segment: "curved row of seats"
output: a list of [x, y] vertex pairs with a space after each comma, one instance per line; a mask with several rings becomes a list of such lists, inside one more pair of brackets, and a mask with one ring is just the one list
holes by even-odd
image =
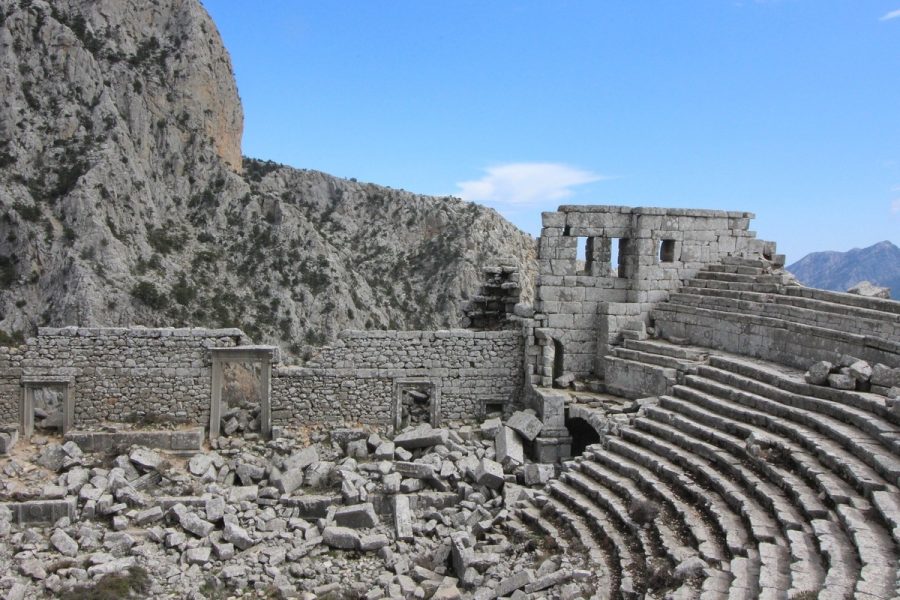
[[[900, 597], [900, 457], [900, 419], [878, 395], [811, 386], [803, 381], [802, 373], [757, 360], [709, 352], [709, 358], [685, 373], [679, 385], [605, 436], [582, 455], [564, 464], [561, 477], [548, 486], [545, 511], [572, 525], [587, 547], [596, 547], [599, 570], [609, 574], [600, 597], [747, 598], [788, 599], [808, 593], [824, 599], [862, 598], [872, 600]], [[706, 566], [697, 576], [681, 580], [659, 576], [697, 556]], [[653, 506], [653, 517], [641, 516], [640, 507]]]

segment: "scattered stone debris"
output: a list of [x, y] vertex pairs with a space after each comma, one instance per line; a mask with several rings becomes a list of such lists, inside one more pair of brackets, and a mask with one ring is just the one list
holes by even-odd
[[[438, 429], [422, 422], [391, 439], [382, 432], [347, 429], [311, 432], [307, 446], [288, 436], [264, 441], [245, 428], [245, 434], [217, 438], [208, 449], [186, 457], [134, 445], [115, 456], [83, 452], [73, 443], [59, 444], [52, 438], [34, 436], [26, 460], [8, 460], [4, 466], [6, 498], [14, 488], [19, 497], [72, 499], [72, 510], [43, 523], [16, 523], [4, 504], [0, 514], [0, 562], [10, 566], [0, 581], [0, 591], [8, 597], [54, 597], [67, 590], [89, 590], [105, 577], [120, 576], [136, 568], [147, 574], [142, 588], [149, 597], [201, 598], [201, 589], [235, 597], [256, 597], [258, 591], [286, 597], [435, 598], [489, 598], [549, 593], [551, 598], [591, 597], [591, 582], [577, 575], [590, 568], [586, 553], [559, 553], [559, 546], [543, 544], [516, 515], [535, 497], [531, 486], [543, 486], [555, 474], [553, 465], [528, 464], [522, 449], [539, 431], [532, 413], [521, 412], [505, 423], [496, 416], [487, 424]], [[552, 555], [555, 568], [540, 570]]]

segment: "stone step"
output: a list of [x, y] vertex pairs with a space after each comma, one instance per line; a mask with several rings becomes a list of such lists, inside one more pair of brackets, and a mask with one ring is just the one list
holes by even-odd
[[894, 598], [897, 582], [896, 575], [898, 556], [894, 542], [886, 532], [874, 530], [869, 525], [869, 518], [858, 509], [847, 505], [841, 505], [836, 509], [843, 525], [852, 534], [861, 564], [860, 575], [857, 581], [855, 591], [857, 598], [871, 597], [880, 598]]
[[[771, 513], [780, 524], [792, 556], [791, 571], [808, 574], [803, 577], [804, 582], [819, 581], [825, 576], [815, 578], [815, 574], [823, 574], [822, 559], [814, 552], [808, 552], [806, 541], [794, 534], [808, 534], [812, 530], [807, 522], [813, 518], [831, 516], [816, 496], [814, 491], [793, 477], [794, 490], [785, 488], [786, 482], [780, 474], [773, 475], [771, 483], [761, 478], [748, 468], [744, 468], [735, 473], [730, 473], [741, 483], [743, 488]], [[707, 442], [712, 441], [713, 447], [725, 448], [734, 456], [746, 463], [750, 463], [750, 458], [741, 439], [709, 429], [679, 414], [671, 416], [670, 423], [689, 435]], [[663, 397], [661, 406], [667, 407], [678, 401]], [[806, 503], [815, 503], [812, 508], [802, 504], [795, 508], [798, 499]], [[794, 582], [792, 589], [802, 591], [807, 588]], [[715, 457], [719, 454], [711, 448], [707, 456]]]
[[634, 522], [628, 512], [628, 507], [609, 489], [577, 471], [567, 471], [562, 473], [561, 480], [580, 493], [617, 528], [626, 543], [631, 543], [634, 558], [646, 567], [650, 558], [654, 557], [653, 544], [646, 529]]
[[783, 284], [783, 276], [774, 274], [748, 274], [721, 272], [708, 271], [700, 270], [693, 279], [711, 281], [750, 283], [769, 284]]
[[[706, 377], [689, 375], [685, 379], [685, 386], [703, 392], [706, 396], [700, 399], [713, 404], [717, 401], [731, 403], [723, 406], [731, 411], [730, 416], [742, 422], [776, 428], [788, 432], [788, 436], [807, 448], [823, 448], [827, 451], [834, 451], [833, 458], [847, 464], [853, 473], [858, 473], [858, 481], [866, 490], [882, 489], [887, 482], [895, 486], [900, 476], [900, 461], [869, 435], [832, 417], [806, 410], [794, 408]], [[683, 397], [690, 392], [676, 386], [672, 389], [676, 396]]]
[[696, 370], [697, 363], [695, 362], [659, 354], [645, 352], [633, 349], [620, 347], [612, 347], [611, 354], [616, 357], [626, 360], [673, 369], [677, 371], [692, 371]]
[[819, 424], [832, 423], [832, 429], [844, 430], [844, 436], [856, 437], [855, 428], [872, 437], [872, 442], [885, 446], [883, 453], [871, 450], [878, 456], [876, 462], [882, 465], [886, 477], [891, 478], [900, 475], [900, 460], [895, 457], [900, 447], [900, 425], [864, 409], [844, 405], [840, 403], [788, 392], [777, 387], [736, 373], [715, 367], [699, 366], [697, 375], [752, 394], [782, 405], [803, 423], [818, 429]]
[[685, 532], [681, 539], [687, 537], [686, 544], [698, 550], [702, 558], [708, 562], [719, 562], [725, 559], [725, 549], [718, 542], [715, 532], [701, 513], [692, 502], [687, 502], [651, 471], [642, 465], [626, 457], [622, 450], [628, 443], [616, 438], [607, 436], [604, 448], [585, 453], [585, 458], [616, 472], [632, 481], [645, 495], [661, 505], [668, 506], [668, 510], [679, 523], [679, 528]]
[[686, 287], [741, 291], [755, 292], [772, 294], [781, 293], [784, 286], [778, 283], [763, 283], [755, 281], [724, 281], [712, 279], [693, 278], [685, 282]]
[[635, 558], [630, 547], [605, 515], [598, 510], [588, 498], [564, 482], [557, 480], [551, 482], [549, 487], [551, 495], [574, 512], [583, 518], [595, 536], [602, 541], [612, 555], [612, 579], [619, 582], [618, 586], [613, 588], [614, 596], [616, 591], [624, 595], [644, 588], [644, 575], [641, 562]]
[[809, 384], [805, 381], [803, 371], [795, 370], [779, 365], [730, 356], [712, 355], [709, 359], [710, 365], [800, 396], [816, 398], [854, 408], [876, 415], [900, 427], [900, 416], [887, 407], [885, 398], [877, 394], [844, 390]]
[[[774, 465], [766, 460], [755, 458], [746, 448], [746, 437], [756, 430], [751, 427], [737, 424], [718, 414], [706, 410], [694, 404], [687, 404], [675, 398], [663, 397], [661, 401], [664, 408], [676, 412], [685, 419], [692, 421], [690, 425], [691, 434], [729, 452], [744, 461], [752, 463], [756, 468], [765, 473], [768, 477], [780, 490], [784, 490], [793, 500], [796, 507], [805, 515], [806, 519], [825, 518], [830, 514], [827, 508], [818, 497], [816, 489], [812, 488], [788, 470]], [[785, 524], [785, 529], [797, 529], [802, 520], [794, 518], [794, 525]], [[780, 492], [774, 492], [778, 497], [782, 496]]]
[[845, 600], [853, 597], [855, 583], [859, 575], [859, 565], [857, 553], [853, 547], [845, 542], [845, 536], [840, 524], [833, 521], [821, 519], [812, 521], [812, 525], [822, 553], [828, 558], [829, 568], [819, 598], [827, 597], [836, 600]]
[[[837, 303], [829, 300], [804, 297], [782, 293], [776, 294], [751, 291], [740, 291], [728, 289], [715, 289], [707, 287], [699, 287], [683, 286], [677, 291], [688, 294], [714, 296], [787, 305], [819, 311], [897, 324], [900, 323], [900, 313], [896, 313], [843, 303]], [[785, 291], [791, 288], [786, 287]]]
[[889, 339], [896, 338], [900, 333], [900, 324], [893, 321], [865, 315], [840, 313], [836, 311], [819, 310], [815, 307], [803, 307], [779, 301], [782, 296], [774, 293], [764, 294], [757, 293], [752, 296], [747, 292], [696, 287], [686, 287], [669, 295], [669, 301], [679, 305], [686, 305], [715, 310], [721, 310], [751, 314], [812, 326]]
[[724, 265], [730, 265], [754, 267], [769, 270], [772, 268], [772, 263], [760, 257], [730, 256], [726, 256], [719, 259], [719, 262]]
[[720, 495], [697, 482], [680, 464], [673, 462], [672, 446], [662, 442], [650, 433], [631, 427], [621, 427], [619, 432], [623, 440], [637, 447], [637, 451], [629, 457], [656, 473], [670, 486], [694, 502], [698, 508], [707, 514], [724, 542], [724, 546], [730, 555], [746, 556], [746, 552], [751, 543], [749, 529], [739, 515], [735, 514]]
[[[817, 537], [823, 553], [834, 544], [855, 547], [864, 570], [870, 564], [867, 573], [881, 572], [877, 579], [873, 574], [866, 578], [861, 575], [861, 579], [866, 581], [868, 593], [873, 589], [891, 589], [897, 585], [896, 569], [884, 569], [880, 561], [889, 560], [896, 565], [897, 556], [896, 545], [891, 536], [900, 536], [900, 532], [894, 533], [895, 523], [889, 521], [890, 534], [875, 519], [850, 518], [854, 515], [870, 514], [874, 511], [869, 503], [857, 497], [840, 498], [840, 493], [835, 494], [834, 490], [839, 489], [839, 479], [831, 473], [822, 473], [820, 465], [809, 465], [813, 457], [802, 451], [790, 453], [791, 460], [799, 461], [808, 478], [813, 478], [820, 482], [818, 486], [822, 493], [832, 496], [832, 501], [852, 541], [850, 544], [840, 530], [829, 530], [829, 535], [836, 539], [821, 539], [817, 530]], [[892, 485], [890, 493], [879, 493], [878, 499], [885, 504], [879, 506], [874, 510], [883, 516], [892, 512], [896, 507], [890, 505], [889, 497], [898, 495], [896, 489]], [[766, 435], [765, 431], [748, 425], [747, 430]], [[830, 574], [835, 565], [829, 555]], [[879, 547], [877, 552], [870, 551], [873, 544]], [[858, 588], [857, 594], [863, 593]], [[855, 497], [855, 492], [850, 491]]]
[[648, 556], [665, 557], [673, 566], [698, 554], [697, 550], [692, 547], [693, 539], [683, 540], [681, 535], [669, 525], [670, 514], [666, 507], [658, 506], [656, 502], [648, 498], [631, 480], [616, 473], [595, 462], [583, 459], [579, 464], [580, 471], [588, 478], [616, 495], [627, 510], [629, 517], [633, 518], [631, 509], [637, 502], [645, 502], [656, 506], [661, 512], [649, 522], [650, 544], [645, 544], [645, 548], [652, 549]]
[[801, 286], [786, 286], [784, 290], [785, 294], [796, 297], [809, 298], [855, 307], [869, 309], [887, 313], [900, 315], [900, 303], [896, 300], [873, 298], [840, 292], [836, 292]]
[[749, 275], [761, 275], [768, 274], [767, 268], [760, 266], [751, 266], [728, 264], [712, 264], [706, 266], [701, 269], [701, 272], [734, 273]]
[[745, 494], [741, 487], [731, 479], [740, 471], [740, 462], [729, 454], [699, 440], [691, 438], [672, 425], [666, 424], [668, 411], [654, 407], [647, 407], [647, 418], [635, 420], [635, 426], [657, 438], [658, 443], [667, 449], [673, 461], [681, 466], [705, 486], [718, 493], [735, 513], [740, 514], [757, 543], [785, 543], [785, 539], [778, 524], [765, 508], [753, 498]]
[[707, 360], [708, 356], [708, 352], [694, 348], [676, 345], [662, 340], [651, 340], [624, 340], [624, 348], [640, 351], [645, 353], [661, 355], [683, 360], [697, 362], [702, 362]]
[[[722, 477], [710, 476], [706, 483], [716, 487], [719, 494], [726, 498], [733, 509], [740, 512], [749, 523], [754, 536], [760, 542], [757, 547], [759, 554], [759, 597], [785, 598], [792, 587], [790, 576], [793, 566], [787, 542], [766, 510], [739, 486], [728, 481], [727, 475]], [[664, 424], [641, 421], [638, 425], [672, 442], [679, 449], [671, 454], [678, 456], [689, 464], [697, 447], [705, 443], [693, 439]], [[802, 569], [808, 572], [821, 571], [820, 561], [814, 560]], [[782, 520], [787, 521], [792, 530], [802, 530], [802, 524], [795, 519], [789, 519], [781, 515]], [[718, 461], [709, 461], [715, 464], [727, 461], [728, 457], [721, 454], [713, 447], [706, 445], [709, 451], [718, 455]], [[694, 459], [694, 469], [711, 470], [711, 466]], [[778, 509], [790, 509], [790, 505], [785, 501], [779, 504]], [[761, 481], [757, 479], [745, 485], [760, 485]], [[688, 452], [679, 455], [680, 450], [686, 448]], [[660, 416], [658, 410], [654, 416]], [[744, 589], [739, 584], [737, 588]]]
[[605, 593], [607, 597], [612, 597], [614, 590], [618, 589], [619, 581], [613, 582], [611, 575], [613, 570], [610, 565], [610, 561], [613, 560], [597, 541], [587, 523], [578, 515], [574, 513], [561, 503], [553, 499], [548, 499], [544, 509], [566, 526], [580, 544], [586, 549], [592, 566], [592, 570], [596, 578], [596, 586], [598, 590]]

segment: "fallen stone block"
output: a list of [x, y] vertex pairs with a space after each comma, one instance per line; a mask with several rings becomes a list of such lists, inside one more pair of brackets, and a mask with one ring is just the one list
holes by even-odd
[[521, 411], [516, 411], [507, 422], [506, 426], [516, 431], [525, 439], [532, 442], [541, 432], [543, 425], [537, 417], [529, 412]]
[[129, 458], [134, 465], [145, 471], [157, 469], [163, 461], [163, 459], [160, 454], [151, 450], [143, 448], [136, 448], [129, 453]]
[[0, 454], [8, 454], [15, 446], [18, 440], [18, 430], [14, 429], [0, 432]]
[[382, 441], [375, 449], [374, 454], [375, 460], [390, 460], [394, 459], [395, 445], [392, 441]]
[[336, 526], [324, 527], [322, 534], [323, 542], [330, 547], [340, 549], [353, 550], [359, 547], [360, 540], [359, 536], [355, 530], [349, 528]]
[[891, 288], [876, 285], [868, 281], [861, 281], [848, 289], [847, 293], [865, 297], [886, 299], [890, 299]]
[[405, 541], [409, 541], [413, 539], [412, 515], [411, 517], [409, 497], [402, 495], [397, 495], [393, 497], [393, 511], [395, 531], [397, 539]]
[[806, 382], [815, 385], [828, 385], [828, 378], [833, 368], [833, 364], [827, 361], [820, 361], [808, 367], [810, 368], [805, 374], [805, 378]]
[[842, 390], [855, 390], [856, 386], [856, 380], [848, 374], [836, 373], [828, 376], [827, 380], [830, 387]]
[[894, 369], [882, 364], [876, 364], [873, 369], [870, 381], [872, 385], [881, 386], [887, 388], [896, 387], [900, 387], [900, 369]]
[[503, 426], [497, 433], [495, 440], [495, 454], [497, 462], [501, 463], [506, 468], [511, 469], [524, 463], [524, 448], [521, 440], [517, 433], [509, 427]]
[[188, 564], [197, 564], [202, 565], [207, 563], [210, 561], [211, 553], [211, 547], [198, 547], [188, 549], [185, 554], [185, 557]]
[[115, 559], [104, 563], [95, 565], [88, 568], [88, 574], [91, 578], [95, 578], [110, 574], [124, 572], [136, 565], [136, 558], [131, 556]]
[[359, 547], [360, 551], [373, 551], [389, 545], [389, 540], [387, 536], [379, 533], [380, 534], [375, 534], [360, 536]]
[[338, 526], [356, 529], [369, 528], [375, 526], [380, 522], [371, 502], [341, 507], [336, 510], [334, 514], [334, 521]]
[[204, 508], [206, 515], [206, 519], [211, 522], [214, 523], [221, 521], [225, 514], [226, 503], [224, 498], [220, 496], [214, 496], [206, 500]]
[[480, 432], [484, 438], [494, 438], [503, 425], [501, 420], [498, 416], [493, 418], [487, 419], [480, 425]]
[[304, 473], [302, 468], [295, 468], [283, 472], [276, 478], [272, 482], [275, 487], [283, 494], [290, 494], [303, 485], [304, 477]]
[[283, 470], [298, 469], [303, 469], [310, 465], [319, 461], [318, 453], [315, 446], [309, 446], [292, 455], [284, 461]]
[[395, 446], [409, 450], [414, 449], [438, 445], [447, 443], [448, 435], [448, 430], [439, 428], [435, 429], [426, 423], [420, 426], [403, 432], [394, 438], [394, 442]]
[[193, 512], [183, 512], [180, 517], [179, 522], [182, 528], [196, 536], [202, 538], [207, 536], [213, 530], [215, 526], [211, 523], [201, 518]]
[[479, 485], [484, 485], [492, 489], [498, 489], [502, 487], [504, 482], [504, 475], [502, 466], [498, 463], [492, 460], [483, 457], [479, 462], [474, 474], [475, 480]]
[[508, 596], [513, 592], [526, 586], [534, 581], [534, 572], [530, 569], [524, 569], [515, 573], [500, 581], [495, 591], [495, 596], [500, 597]]
[[555, 470], [553, 465], [537, 463], [526, 464], [523, 470], [523, 480], [525, 484], [529, 486], [546, 484], [552, 477]]
[[872, 367], [865, 361], [856, 361], [848, 367], [850, 376], [854, 378], [857, 382], [864, 383], [868, 383], [872, 375], [873, 371]]
[[543, 590], [553, 586], [558, 585], [571, 580], [573, 575], [571, 570], [567, 569], [561, 569], [555, 572], [545, 575], [537, 579], [525, 586], [524, 591], [529, 594]]
[[136, 525], [142, 526], [162, 519], [164, 514], [162, 508], [158, 505], [139, 512], [135, 514], [134, 521]]
[[57, 551], [66, 556], [73, 557], [77, 555], [79, 548], [78, 543], [61, 529], [57, 529], [51, 536], [50, 541], [53, 546]]
[[256, 543], [246, 530], [234, 523], [227, 522], [224, 528], [223, 537], [225, 541], [230, 543], [242, 550], [249, 548]]
[[406, 477], [418, 479], [435, 479], [435, 474], [434, 468], [432, 465], [423, 463], [403, 462], [395, 462], [394, 467], [395, 471]]
[[230, 488], [228, 501], [233, 504], [239, 503], [244, 501], [251, 502], [255, 502], [258, 497], [259, 489], [257, 485], [252, 485], [248, 486], [235, 486]]

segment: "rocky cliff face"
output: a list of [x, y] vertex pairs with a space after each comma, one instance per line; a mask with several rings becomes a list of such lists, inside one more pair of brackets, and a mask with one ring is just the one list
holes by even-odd
[[515, 257], [530, 276], [534, 271], [534, 242], [493, 211], [452, 199], [428, 197], [241, 158], [242, 113], [230, 62], [214, 24], [196, 0], [53, 0], [1, 0], [0, 5], [0, 329], [4, 338], [24, 335], [40, 325], [236, 325], [258, 338], [297, 352], [331, 338], [342, 328], [407, 328], [456, 326], [460, 301], [477, 289], [481, 267], [499, 255]]

